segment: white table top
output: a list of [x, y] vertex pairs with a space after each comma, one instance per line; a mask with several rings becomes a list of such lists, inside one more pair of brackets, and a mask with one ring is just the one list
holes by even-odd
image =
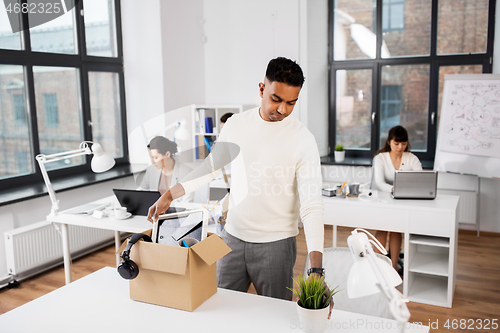
[[[126, 219], [116, 219], [112, 216], [108, 217], [104, 217], [101, 219], [97, 219], [85, 214], [67, 214], [63, 211], [54, 216], [48, 216], [47, 220], [51, 222], [55, 222], [88, 227], [125, 232], [138, 233], [148, 230], [152, 228], [152, 224], [147, 220], [146, 216], [138, 216], [134, 215]], [[119, 206], [117, 198], [114, 195], [89, 203], [94, 204], [110, 203], [110, 207]], [[183, 203], [176, 206], [184, 207], [188, 209], [199, 209], [202, 204], [194, 203]]]
[[377, 199], [369, 200], [363, 200], [358, 197], [348, 197], [344, 198], [330, 197], [323, 197], [324, 203], [327, 204], [337, 204], [349, 207], [358, 207], [361, 205], [368, 207], [384, 207], [388, 209], [395, 208], [428, 211], [438, 212], [440, 211], [444, 212], [455, 211], [459, 200], [459, 196], [438, 194], [435, 199], [431, 200], [394, 199], [390, 197], [390, 193], [386, 192], [378, 191], [378, 195]]
[[[295, 303], [256, 295], [221, 289], [193, 312], [178, 310], [134, 301], [129, 298], [128, 282], [120, 277], [114, 268], [107, 267], [100, 270], [0, 316], [0, 331], [12, 333], [20, 332], [70, 332], [74, 333], [83, 332], [134, 332], [286, 332], [301, 332], [298, 327], [298, 319]], [[401, 332], [396, 321], [334, 310], [327, 332]], [[425, 326], [412, 326], [404, 332], [428, 332], [429, 328]]]

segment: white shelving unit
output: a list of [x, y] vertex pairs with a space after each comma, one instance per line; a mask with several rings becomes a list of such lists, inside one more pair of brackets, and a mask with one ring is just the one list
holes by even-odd
[[451, 263], [453, 259], [452, 252], [450, 252], [450, 238], [446, 237], [438, 237], [426, 235], [410, 234], [409, 237], [410, 255], [408, 259], [408, 274], [407, 276], [409, 289], [408, 294], [411, 300], [439, 306], [451, 306], [450, 297], [453, 293], [452, 286], [454, 285], [453, 280], [452, 267]]
[[[209, 154], [204, 141], [204, 137], [209, 137], [211, 141], [215, 142], [221, 130], [220, 118], [225, 114], [229, 112], [237, 114], [243, 111], [242, 105], [192, 105], [192, 120], [193, 147], [198, 147], [193, 150], [193, 161], [200, 161]], [[209, 184], [207, 196], [210, 200], [213, 198], [219, 200], [223, 198], [227, 193], [228, 185], [223, 179], [215, 179]], [[207, 131], [204, 118], [211, 117], [213, 124], [213, 129]]]
[[[194, 133], [193, 140], [193, 147], [199, 147], [193, 151], [195, 161], [203, 159], [207, 152], [206, 146], [202, 138], [207, 137], [215, 142], [221, 130], [220, 118], [226, 113], [230, 112], [235, 113], [242, 113], [242, 105], [192, 105], [192, 133]], [[208, 117], [212, 118], [213, 128], [207, 130], [204, 119]], [[204, 149], [204, 153], [200, 154], [200, 149]]]
[[378, 230], [384, 230], [404, 233], [404, 240], [405, 258], [403, 286], [403, 295], [411, 301], [451, 308], [456, 284], [457, 250], [458, 229], [457, 212], [459, 197], [439, 194], [435, 200], [393, 200], [387, 192], [378, 192], [378, 200], [370, 201], [364, 201], [357, 198], [348, 198], [344, 199], [323, 197], [324, 207], [324, 224], [333, 226], [333, 246], [336, 246], [336, 227], [340, 226]]
[[448, 297], [448, 279], [444, 277], [422, 274], [414, 274], [413, 278], [413, 282], [410, 289], [409, 294], [411, 294], [411, 301], [433, 305], [440, 306], [447, 306], [443, 304], [445, 304]]

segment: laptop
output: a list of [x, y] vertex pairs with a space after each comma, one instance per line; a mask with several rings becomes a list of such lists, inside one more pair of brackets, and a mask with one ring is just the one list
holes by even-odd
[[[129, 212], [133, 215], [147, 216], [150, 207], [159, 199], [161, 195], [158, 191], [144, 191], [140, 190], [118, 189], [112, 189], [119, 202], [122, 207], [126, 207], [128, 212]], [[169, 207], [165, 213], [166, 214], [181, 212], [187, 209], [180, 207]]]
[[395, 171], [393, 187], [394, 186], [392, 197], [396, 199], [435, 199], [437, 190], [437, 171]]
[[178, 241], [187, 238], [192, 238], [199, 242], [207, 237], [207, 232], [208, 218], [206, 210], [198, 209], [200, 210], [193, 210], [181, 212], [168, 216], [160, 217], [159, 221], [153, 223], [152, 240], [155, 243], [178, 246]]

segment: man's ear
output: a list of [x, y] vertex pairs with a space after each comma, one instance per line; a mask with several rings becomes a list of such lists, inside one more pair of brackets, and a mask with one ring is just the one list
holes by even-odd
[[262, 98], [263, 97], [264, 87], [265, 89], [265, 84], [261, 82], [259, 84], [260, 97]]
[[170, 151], [167, 151], [164, 156], [167, 158], [169, 158], [171, 155]]

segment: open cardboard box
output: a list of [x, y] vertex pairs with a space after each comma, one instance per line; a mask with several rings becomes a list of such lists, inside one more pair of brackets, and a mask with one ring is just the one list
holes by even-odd
[[[217, 292], [216, 261], [231, 251], [231, 250], [218, 235], [213, 234], [202, 241], [189, 248], [179, 247], [141, 241], [134, 244], [130, 252], [130, 258], [139, 266], [139, 273], [136, 279], [130, 280], [130, 298], [134, 300], [183, 310], [192, 311]], [[128, 242], [128, 238], [121, 246], [117, 253], [121, 255]], [[152, 229], [143, 233], [151, 236]]]

